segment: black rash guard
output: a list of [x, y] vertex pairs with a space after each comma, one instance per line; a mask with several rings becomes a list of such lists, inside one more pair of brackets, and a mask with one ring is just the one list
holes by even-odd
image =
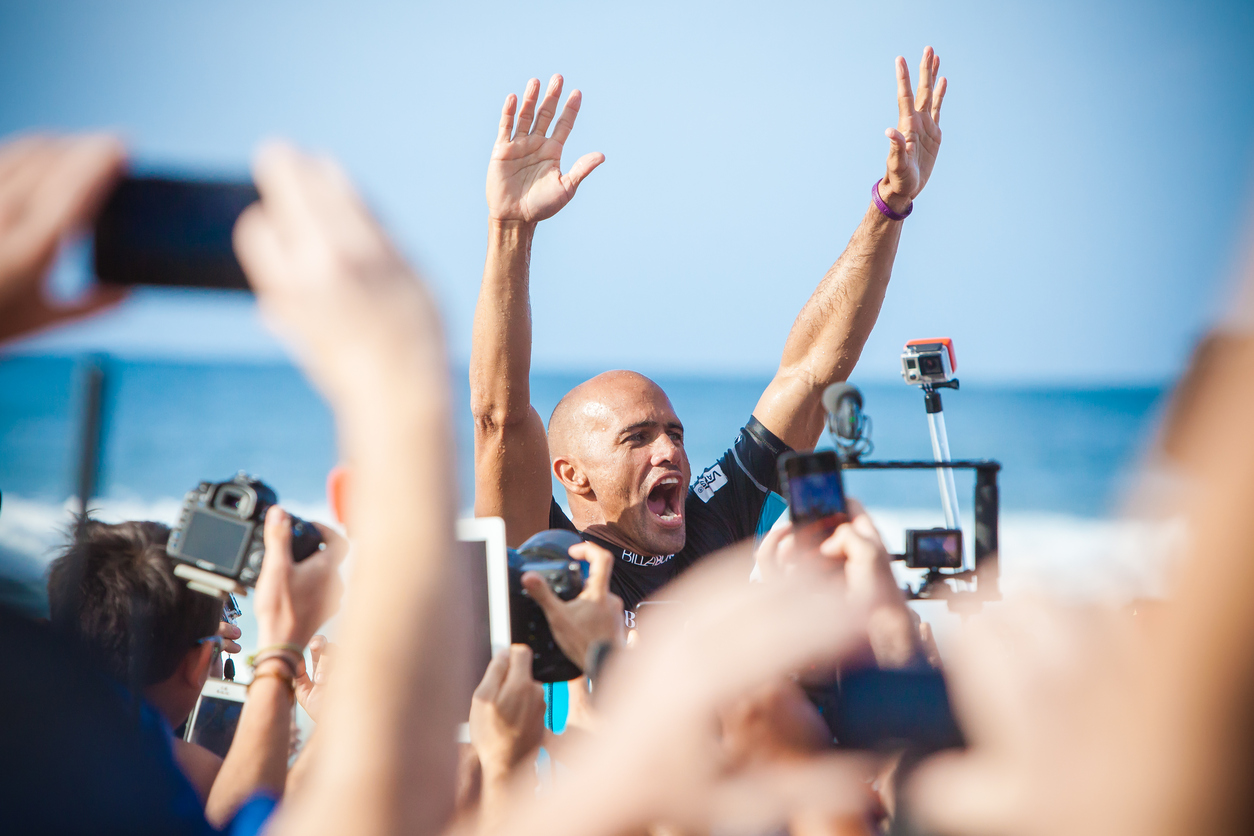
[[762, 510], [771, 492], [779, 491], [777, 461], [789, 447], [751, 416], [732, 446], [691, 485], [685, 500], [686, 544], [678, 554], [658, 556], [644, 556], [633, 553], [590, 534], [579, 532], [554, 500], [551, 505], [549, 526], [577, 532], [585, 539], [605, 548], [617, 557], [609, 588], [622, 598], [630, 627], [636, 606], [704, 556], [753, 536]]

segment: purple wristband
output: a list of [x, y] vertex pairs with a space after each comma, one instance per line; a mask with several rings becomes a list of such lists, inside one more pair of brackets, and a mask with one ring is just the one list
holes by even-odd
[[911, 213], [913, 208], [913, 202], [907, 207], [904, 213], [898, 213], [891, 209], [882, 199], [878, 190], [878, 185], [882, 180], [878, 179], [873, 183], [871, 191], [874, 203], [879, 211], [888, 218], [895, 221], [901, 221], [908, 217]]

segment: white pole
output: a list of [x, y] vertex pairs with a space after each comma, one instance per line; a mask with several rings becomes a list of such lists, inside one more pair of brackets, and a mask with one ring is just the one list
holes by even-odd
[[[953, 472], [951, 468], [937, 468], [938, 483], [947, 526], [950, 530], [959, 528], [959, 509]], [[928, 420], [932, 443], [934, 458], [938, 463], [951, 461], [943, 411], [928, 412]]]

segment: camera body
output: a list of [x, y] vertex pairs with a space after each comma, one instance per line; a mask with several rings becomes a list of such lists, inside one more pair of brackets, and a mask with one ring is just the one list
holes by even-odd
[[934, 529], [906, 529], [905, 563], [908, 568], [917, 569], [960, 569], [964, 566], [963, 547], [963, 532], [959, 529], [932, 528]]
[[[243, 586], [255, 586], [264, 553], [264, 521], [267, 510], [278, 502], [277, 494], [266, 484], [241, 472], [233, 480], [217, 483], [203, 482], [186, 494], [177, 524], [171, 531], [166, 550], [175, 561]], [[293, 560], [301, 561], [320, 549], [324, 542], [315, 525], [291, 515]]]
[[906, 344], [901, 357], [903, 379], [910, 385], [945, 386], [956, 378], [956, 359], [952, 340], [947, 338], [909, 340]]
[[528, 595], [521, 582], [522, 575], [528, 572], [538, 573], [559, 599], [567, 601], [577, 597], [582, 590], [588, 569], [586, 562], [569, 557], [569, 548], [584, 541], [579, 535], [570, 531], [554, 529], [535, 534], [517, 549], [509, 549], [508, 566], [510, 602], [511, 642], [529, 645], [533, 652], [532, 676], [539, 682], [567, 681], [582, 675], [582, 661], [570, 660], [556, 643], [546, 617], [538, 603]]

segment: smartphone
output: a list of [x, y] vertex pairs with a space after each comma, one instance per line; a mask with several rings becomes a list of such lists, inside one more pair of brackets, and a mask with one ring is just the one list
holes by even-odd
[[98, 214], [94, 230], [94, 268], [98, 280], [107, 284], [249, 289], [248, 282], [235, 256], [232, 238], [235, 222], [246, 207], [259, 199], [253, 184], [243, 181], [174, 179], [165, 177], [126, 177], [121, 180]]
[[813, 546], [823, 541], [841, 524], [849, 520], [839, 459], [834, 451], [825, 450], [811, 453], [786, 452], [779, 460], [780, 479], [797, 537]]
[[184, 737], [186, 741], [197, 744], [224, 758], [232, 742], [246, 698], [247, 688], [246, 684], [211, 678], [206, 682], [186, 726]]

